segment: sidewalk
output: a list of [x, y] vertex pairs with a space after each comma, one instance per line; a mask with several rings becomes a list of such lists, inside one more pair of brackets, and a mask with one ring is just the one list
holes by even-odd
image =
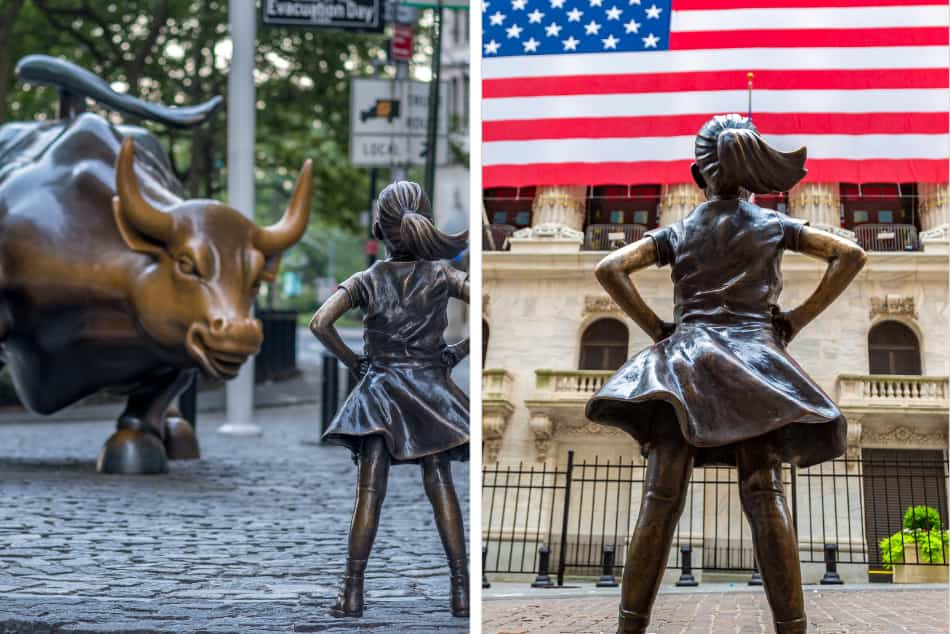
[[[364, 619], [334, 619], [325, 614], [336, 593], [338, 575], [342, 571], [356, 468], [344, 448], [316, 445], [319, 407], [309, 405], [258, 410], [256, 422], [265, 430], [260, 438], [236, 438], [213, 433], [224, 420], [221, 414], [205, 415], [198, 426], [202, 460], [171, 463], [168, 475], [141, 477], [105, 476], [95, 473], [93, 461], [114, 426], [114, 418], [72, 423], [40, 422], [0, 424], [0, 597], [0, 632], [82, 631], [87, 632], [242, 632], [297, 631], [468, 632], [468, 620], [452, 618], [448, 609], [448, 569], [417, 467], [394, 467], [377, 542], [367, 573], [367, 609]], [[454, 472], [466, 518], [468, 511], [468, 465], [456, 464]]]
[[[947, 586], [933, 585], [854, 584], [842, 586], [804, 586], [804, 593], [810, 633], [821, 634], [938, 634], [947, 632], [948, 595]], [[619, 588], [597, 589], [588, 580], [553, 589], [541, 590], [531, 589], [528, 583], [492, 583], [492, 588], [483, 590], [482, 618], [484, 634], [532, 634], [537, 633], [612, 634], [616, 631], [619, 602]], [[773, 632], [771, 614], [762, 588], [738, 584], [705, 583], [696, 588], [680, 588], [670, 585], [662, 585], [648, 632], [657, 634], [769, 634]]]

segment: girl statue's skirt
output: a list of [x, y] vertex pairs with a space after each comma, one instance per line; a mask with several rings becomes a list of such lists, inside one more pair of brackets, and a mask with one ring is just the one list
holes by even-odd
[[425, 456], [445, 453], [450, 460], [469, 460], [469, 399], [452, 380], [447, 367], [439, 362], [399, 361], [382, 362], [372, 362], [367, 373], [345, 401], [323, 435], [324, 441], [349, 447], [356, 458], [365, 437], [376, 434], [382, 436], [394, 463], [417, 463]]
[[835, 404], [789, 355], [769, 324], [757, 323], [724, 326], [680, 322], [671, 336], [640, 352], [616, 372], [587, 404], [586, 415], [591, 421], [621, 428], [636, 438], [646, 456], [656, 425], [678, 425], [685, 442], [697, 448], [696, 465], [735, 465], [735, 443], [772, 433], [784, 449], [784, 461], [802, 468], [841, 456], [846, 451], [847, 423]]

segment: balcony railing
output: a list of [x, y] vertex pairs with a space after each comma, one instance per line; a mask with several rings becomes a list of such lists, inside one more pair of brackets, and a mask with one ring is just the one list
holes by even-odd
[[487, 239], [484, 246], [485, 250], [504, 251], [509, 250], [510, 246], [507, 239], [517, 230], [515, 226], [504, 224], [493, 224], [488, 226], [488, 232], [492, 238], [490, 243]]
[[948, 408], [949, 377], [906, 375], [841, 375], [838, 379], [838, 402], [843, 407], [891, 407], [917, 409]]
[[542, 393], [555, 400], [587, 400], [603, 386], [607, 379], [614, 374], [614, 371], [588, 370], [555, 370], [541, 369], [536, 371], [536, 388], [538, 393]]
[[510, 400], [511, 396], [513, 380], [511, 374], [507, 371], [503, 369], [483, 369], [482, 392], [482, 396], [483, 400]]
[[587, 226], [585, 233], [584, 250], [612, 250], [637, 241], [643, 237], [648, 228], [639, 224], [592, 224]]
[[855, 226], [854, 230], [857, 241], [862, 248], [868, 251], [920, 251], [917, 229], [914, 225], [906, 224], [864, 224]]

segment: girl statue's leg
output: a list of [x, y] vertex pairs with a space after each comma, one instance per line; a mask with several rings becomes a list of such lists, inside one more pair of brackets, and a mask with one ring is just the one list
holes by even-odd
[[469, 595], [466, 547], [462, 515], [452, 480], [450, 462], [445, 456], [436, 454], [422, 458], [422, 468], [425, 491], [432, 505], [437, 526], [449, 563], [451, 575], [451, 609], [454, 616], [466, 618], [469, 614]]
[[694, 450], [683, 439], [673, 412], [665, 408], [655, 416], [654, 439], [649, 448], [647, 474], [641, 505], [634, 533], [628, 548], [622, 581], [620, 616], [618, 634], [641, 634], [645, 632], [656, 595], [666, 566], [675, 529], [685, 503], [687, 487], [693, 464]]
[[379, 522], [381, 508], [386, 494], [390, 464], [390, 457], [383, 437], [374, 435], [365, 438], [361, 448], [358, 463], [358, 483], [355, 505], [350, 528], [346, 569], [341, 588], [334, 607], [330, 611], [331, 615], [358, 617], [363, 615], [363, 575], [376, 534]]
[[777, 634], [805, 634], [807, 626], [804, 610], [797, 537], [785, 497], [781, 476], [781, 450], [772, 438], [764, 437], [740, 443], [736, 453], [740, 487], [740, 499], [752, 531], [752, 536], [758, 564], [767, 598], [773, 613]]

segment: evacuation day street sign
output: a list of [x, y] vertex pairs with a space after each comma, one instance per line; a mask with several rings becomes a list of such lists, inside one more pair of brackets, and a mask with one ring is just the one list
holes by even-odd
[[385, 0], [262, 0], [262, 17], [264, 24], [280, 26], [295, 26], [311, 28], [325, 28], [355, 31], [382, 32], [385, 24], [383, 13]]

